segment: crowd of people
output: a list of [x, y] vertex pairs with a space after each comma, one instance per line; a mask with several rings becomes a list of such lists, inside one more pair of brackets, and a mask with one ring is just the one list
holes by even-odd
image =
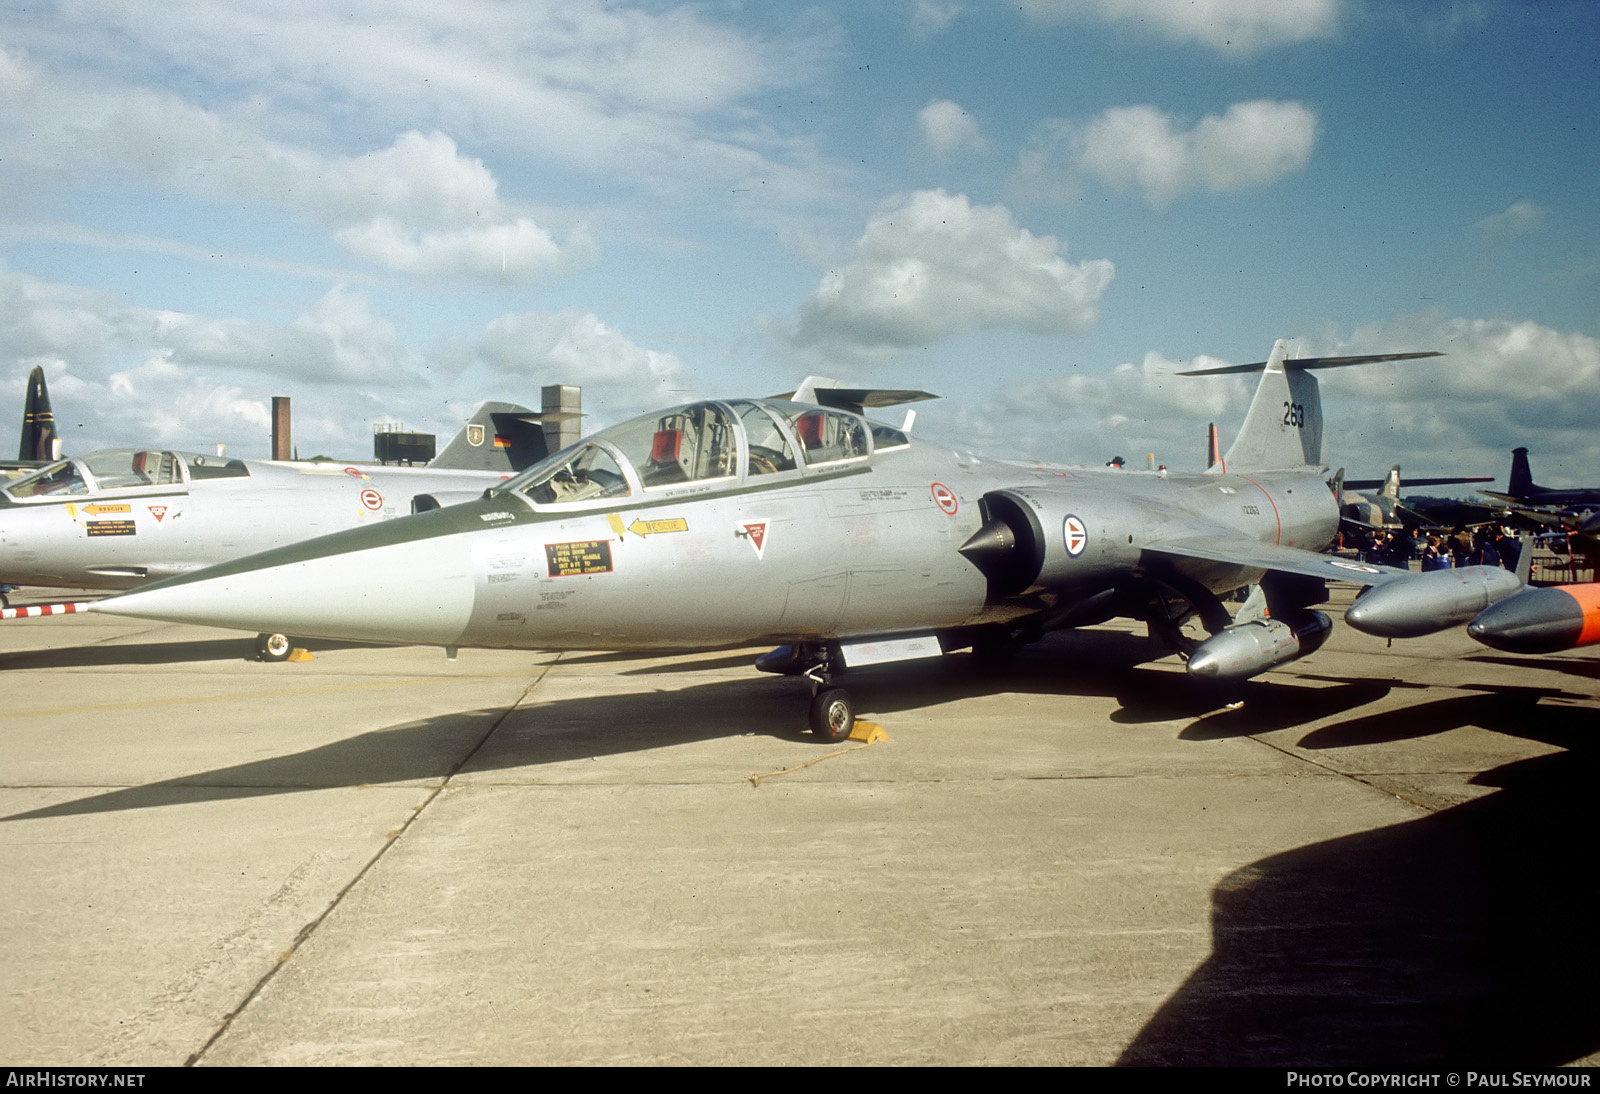
[[1521, 547], [1514, 532], [1504, 525], [1484, 525], [1475, 529], [1459, 528], [1446, 535], [1440, 531], [1428, 532], [1421, 529], [1393, 531], [1373, 529], [1364, 533], [1360, 542], [1351, 543], [1351, 536], [1345, 536], [1344, 547], [1355, 547], [1364, 561], [1401, 568], [1409, 568], [1412, 561], [1419, 559], [1421, 570], [1427, 571], [1474, 565], [1491, 565], [1515, 570]]

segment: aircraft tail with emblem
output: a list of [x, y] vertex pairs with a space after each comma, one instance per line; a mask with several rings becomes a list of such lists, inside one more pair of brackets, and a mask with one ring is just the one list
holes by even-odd
[[428, 465], [435, 469], [495, 471], [511, 474], [520, 472], [550, 454], [542, 423], [548, 417], [517, 404], [490, 401], [483, 404], [463, 428]]
[[1221, 460], [1207, 471], [1212, 474], [1321, 469], [1326, 467], [1323, 440], [1323, 416], [1318, 383], [1311, 371], [1317, 369], [1436, 356], [1435, 352], [1308, 358], [1288, 358], [1288, 341], [1278, 340], [1266, 362], [1188, 371], [1180, 375], [1210, 375], [1259, 372], [1263, 374], [1239, 433]]

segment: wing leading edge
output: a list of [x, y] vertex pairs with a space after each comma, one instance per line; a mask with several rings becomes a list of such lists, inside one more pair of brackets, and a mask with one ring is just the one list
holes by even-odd
[[1368, 586], [1345, 613], [1346, 622], [1363, 632], [1386, 638], [1421, 636], [1467, 622], [1490, 605], [1520, 590], [1524, 583], [1518, 574], [1493, 566], [1473, 566], [1419, 573], [1386, 566], [1349, 560], [1292, 547], [1241, 540], [1219, 535], [1199, 535], [1151, 544], [1145, 550], [1177, 558], [1223, 563], [1254, 569]]

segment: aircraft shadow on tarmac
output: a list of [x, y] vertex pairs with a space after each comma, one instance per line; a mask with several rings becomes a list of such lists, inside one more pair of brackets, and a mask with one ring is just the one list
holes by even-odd
[[[231, 638], [149, 643], [112, 643], [12, 651], [0, 654], [0, 672], [16, 669], [92, 668], [147, 665], [169, 665], [219, 661], [256, 660], [255, 638]], [[363, 643], [316, 640], [298, 643], [314, 653], [338, 649], [383, 648]]]
[[[531, 702], [513, 710], [483, 709], [455, 712], [362, 733], [299, 752], [121, 789], [1, 818], [7, 821], [148, 808], [205, 800], [223, 800], [340, 787], [401, 783], [437, 783], [462, 770], [509, 769], [540, 766], [754, 733], [803, 739], [806, 681], [751, 672], [746, 678], [715, 680], [674, 690], [650, 689], [624, 694], [588, 696]], [[941, 663], [862, 671], [848, 676], [863, 711], [894, 713], [1000, 692], [1062, 696], [1105, 696], [1123, 704], [1113, 719], [1133, 723], [1201, 716], [1216, 700], [1181, 674], [1141, 664], [1161, 651], [1139, 636], [1104, 634], [1056, 641], [1053, 649], [1022, 651], [1001, 668], [961, 671]], [[1259, 683], [1256, 695], [1272, 695], [1285, 688], [1305, 693], [1296, 699], [1279, 698], [1274, 711], [1295, 710], [1303, 721], [1382, 692], [1363, 684], [1352, 690]], [[641, 676], [687, 671], [668, 663], [630, 671]], [[229, 641], [174, 644], [200, 647], [195, 657]], [[725, 667], [719, 659], [695, 663], [702, 669]], [[730, 664], [748, 664], [746, 654]]]
[[1426, 1069], [1437, 1065], [1545, 1067], [1570, 1062], [1600, 1049], [1600, 1007], [1596, 993], [1600, 948], [1587, 881], [1596, 813], [1590, 805], [1598, 767], [1593, 748], [1514, 762], [1482, 774], [1473, 782], [1502, 787], [1498, 792], [1420, 819], [1297, 849], [1261, 860], [1229, 876], [1213, 893], [1213, 954], [1163, 1006], [1122, 1054], [1122, 1065], [1239, 1065]]
[[[1232, 874], [1213, 893], [1213, 953], [1163, 1005], [1124, 1051], [1119, 1063], [1417, 1068], [1437, 1064], [1546, 1066], [1571, 1061], [1600, 1048], [1600, 946], [1586, 880], [1596, 816], [1589, 804], [1599, 771], [1588, 710], [1549, 704], [1551, 689], [1486, 687], [1482, 693], [1363, 716], [1312, 732], [1306, 748], [1392, 739], [1401, 731], [1472, 724], [1560, 745], [1568, 750], [1501, 766], [1472, 780], [1500, 791], [1425, 817], [1272, 855]], [[124, 789], [11, 815], [7, 822], [362, 785], [440, 782], [454, 774], [530, 767], [756, 732], [786, 737], [797, 732], [804, 683], [754, 675], [673, 690], [561, 699], [517, 707], [456, 712], [380, 729], [291, 754]], [[1106, 643], [1102, 635], [1067, 673], [1056, 658], [1019, 657], [996, 675], [927, 672], [879, 682], [862, 673], [863, 701], [874, 709], [910, 709], [995, 690], [1127, 696], [1123, 716], [1183, 716], [1202, 701], [1183, 698], [1182, 676], [1140, 666], [1143, 640]], [[1300, 724], [1354, 709], [1390, 691], [1394, 681], [1270, 686], [1248, 695], [1237, 732]]]
[[1500, 665], [1523, 668], [1535, 665], [1542, 671], [1554, 671], [1600, 681], [1600, 660], [1592, 657], [1564, 657], [1556, 655], [1544, 655], [1537, 657], [1516, 657], [1480, 654], [1462, 658], [1468, 662]]

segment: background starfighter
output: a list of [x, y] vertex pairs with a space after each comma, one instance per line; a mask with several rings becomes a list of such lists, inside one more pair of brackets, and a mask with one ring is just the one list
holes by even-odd
[[[833, 682], [849, 666], [930, 656], [971, 646], [988, 649], [1120, 615], [1142, 619], [1189, 656], [1192, 674], [1239, 680], [1316, 649], [1329, 631], [1328, 617], [1309, 608], [1325, 598], [1325, 579], [1378, 584], [1411, 574], [1320, 554], [1336, 534], [1339, 510], [1325, 478], [1321, 403], [1311, 369], [1432, 354], [1289, 360], [1280, 341], [1267, 362], [1218, 370], [1264, 372], [1241, 431], [1219, 467], [1201, 476], [1032, 468], [927, 444], [861, 415], [863, 407], [924, 397], [924, 393], [843, 390], [813, 378], [788, 399], [702, 401], [652, 413], [597, 433], [474, 501], [256, 555], [100, 602], [96, 609], [115, 614], [329, 638], [461, 646], [620, 650], [781, 643], [761, 667], [805, 674], [814, 682], [811, 728], [826, 739], [850, 732], [851, 698]], [[1231, 619], [1222, 598], [1260, 581], [1253, 609]], [[1178, 628], [1197, 615], [1212, 636], [1197, 642]]]
[[[164, 449], [114, 449], [49, 460], [0, 484], [0, 583], [80, 589], [125, 589], [341, 529], [357, 528], [477, 496], [548, 454], [538, 422], [542, 416], [518, 405], [485, 402], [452, 443], [427, 468], [326, 461], [259, 461]], [[53, 434], [43, 431], [51, 416], [42, 374], [36, 368], [24, 421], [23, 455], [48, 452]], [[276, 659], [287, 656], [290, 647], [276, 637], [259, 652]]]

